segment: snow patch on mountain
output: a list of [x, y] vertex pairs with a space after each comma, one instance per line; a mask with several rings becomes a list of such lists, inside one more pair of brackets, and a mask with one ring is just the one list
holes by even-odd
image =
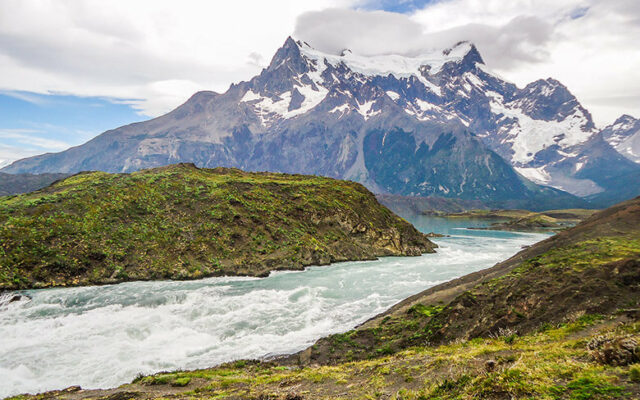
[[409, 57], [395, 54], [368, 56], [356, 55], [349, 51], [345, 51], [340, 55], [327, 54], [310, 47], [307, 43], [299, 41], [300, 51], [307, 59], [314, 60], [321, 74], [327, 64], [337, 67], [342, 64], [354, 72], [367, 76], [387, 76], [392, 75], [399, 79], [413, 76], [422, 77], [421, 70], [426, 70], [431, 75], [436, 75], [447, 62], [460, 61], [473, 48], [469, 42], [462, 42], [450, 49], [434, 51], [415, 57]]
[[613, 147], [617, 150], [623, 155], [629, 159], [635, 162], [640, 163], [640, 129], [625, 139], [615, 146]]
[[346, 112], [350, 110], [351, 106], [348, 104], [346, 103], [335, 107], [328, 112], [332, 114], [335, 113], [341, 113], [341, 116]]
[[621, 154], [628, 159], [637, 163], [640, 163], [640, 120], [634, 118], [628, 115], [624, 115], [619, 118], [611, 125], [603, 129], [603, 135], [606, 141]]
[[391, 91], [386, 91], [387, 96], [389, 96], [393, 101], [397, 101], [400, 97], [400, 96], [397, 92]]
[[474, 74], [469, 72], [465, 72], [462, 77], [474, 86], [478, 88], [485, 86], [485, 83], [479, 78]]
[[367, 120], [372, 117], [381, 113], [381, 110], [372, 110], [372, 106], [374, 105], [375, 101], [368, 101], [364, 103], [361, 103], [363, 104], [358, 103], [358, 110], [357, 108], [358, 113], [362, 115], [363, 116], [365, 120]]
[[529, 167], [515, 167], [514, 169], [523, 176], [528, 179], [536, 183], [543, 184], [547, 184], [551, 181], [551, 177], [548, 172], [545, 171], [545, 166], [535, 168]]
[[503, 123], [499, 129], [499, 133], [507, 133], [505, 141], [511, 143], [513, 152], [511, 162], [516, 166], [523, 166], [534, 160], [536, 154], [550, 146], [557, 145], [564, 148], [576, 145], [587, 140], [594, 133], [581, 129], [586, 123], [586, 117], [577, 110], [560, 121], [535, 119], [527, 115], [519, 108], [506, 103], [502, 95], [492, 91], [487, 91], [487, 95], [491, 98], [490, 105], [492, 113], [500, 116], [498, 121]]
[[283, 92], [276, 100], [270, 97], [263, 96], [250, 90], [242, 97], [241, 102], [246, 102], [253, 105], [262, 121], [262, 125], [267, 126], [274, 114], [285, 119], [291, 118], [305, 113], [317, 106], [326, 96], [329, 90], [316, 84], [315, 89], [310, 85], [294, 86], [304, 98], [301, 104], [298, 108], [291, 109], [292, 95], [292, 91]]

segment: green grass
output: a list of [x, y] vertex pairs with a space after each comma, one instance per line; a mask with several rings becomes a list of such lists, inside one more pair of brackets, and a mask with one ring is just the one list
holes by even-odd
[[534, 258], [525, 262], [506, 277], [519, 275], [540, 267], [552, 270], [561, 270], [565, 272], [578, 272], [597, 267], [604, 264], [632, 257], [640, 256], [640, 237], [635, 236], [631, 237], [625, 236], [614, 236], [587, 240], [568, 246], [552, 249], [540, 256]]
[[409, 308], [408, 313], [425, 317], [431, 317], [438, 314], [444, 308], [441, 306], [434, 306], [430, 305], [428, 306], [421, 304], [416, 304]]

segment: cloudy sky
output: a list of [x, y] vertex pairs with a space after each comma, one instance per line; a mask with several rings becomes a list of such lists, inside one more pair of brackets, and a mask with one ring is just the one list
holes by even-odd
[[393, 53], [412, 55], [435, 48], [446, 47], [462, 39], [475, 42], [490, 69], [520, 86], [539, 78], [553, 77], [564, 83], [592, 113], [598, 126], [604, 126], [623, 113], [640, 116], [640, 0], [339, 0], [235, 0], [231, 2], [199, 0], [1, 0], [0, 9], [0, 165], [25, 156], [60, 150], [82, 143], [105, 130], [165, 113], [183, 102], [197, 90], [225, 91], [231, 83], [249, 79], [264, 67], [289, 34], [325, 51], [336, 52], [346, 47], [365, 55]]

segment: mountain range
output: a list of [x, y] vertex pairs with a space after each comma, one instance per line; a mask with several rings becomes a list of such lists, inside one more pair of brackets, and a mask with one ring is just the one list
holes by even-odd
[[483, 201], [491, 206], [537, 208], [586, 207], [589, 201], [602, 206], [638, 194], [625, 181], [640, 174], [640, 121], [625, 115], [603, 130], [597, 130], [591, 116], [565, 86], [551, 78], [530, 83], [521, 89], [489, 71], [475, 45], [465, 42], [416, 57], [395, 55], [359, 56], [345, 49], [340, 55], [326, 54], [289, 37], [263, 71], [249, 81], [232, 84], [225, 93], [199, 92], [178, 108], [157, 118], [107, 131], [86, 143], [59, 153], [41, 155], [20, 160], [0, 170], [6, 173], [74, 173], [87, 170], [127, 172], [181, 162], [192, 162], [201, 167], [235, 167], [247, 170], [313, 174], [358, 181], [376, 193], [409, 196], [433, 196]]

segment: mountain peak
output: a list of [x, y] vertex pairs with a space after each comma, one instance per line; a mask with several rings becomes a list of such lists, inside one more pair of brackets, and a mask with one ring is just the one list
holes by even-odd
[[633, 125], [635, 123], [639, 120], [630, 115], [626, 114], [622, 115], [616, 119], [612, 125], [620, 127]]
[[294, 40], [292, 36], [288, 36], [286, 39], [284, 45], [283, 43], [283, 48], [290, 47], [297, 47], [298, 45], [298, 44], [295, 39]]
[[278, 49], [271, 61], [267, 69], [269, 70], [273, 70], [285, 64], [293, 64], [294, 68], [295, 69], [300, 71], [305, 69], [306, 65], [302, 59], [300, 49], [304, 46], [304, 42], [294, 40], [290, 35], [285, 41], [282, 47]]
[[604, 128], [601, 133], [606, 141], [612, 146], [621, 154], [628, 159], [636, 163], [640, 163], [640, 120], [624, 113], [613, 123]]
[[526, 85], [523, 91], [532, 94], [538, 94], [544, 96], [550, 96], [554, 94], [557, 90], [561, 90], [564, 94], [568, 93], [567, 87], [557, 80], [550, 77], [546, 79], [539, 79], [530, 83]]
[[611, 124], [604, 128], [602, 132], [607, 140], [615, 147], [619, 145], [625, 138], [633, 135], [640, 131], [640, 119], [637, 119], [627, 114], [624, 114], [619, 117]]
[[477, 48], [472, 42], [468, 41], [460, 41], [450, 48], [446, 49], [442, 52], [445, 55], [451, 56], [451, 55], [460, 57], [463, 63], [470, 65], [477, 63], [484, 64], [484, 61]]

